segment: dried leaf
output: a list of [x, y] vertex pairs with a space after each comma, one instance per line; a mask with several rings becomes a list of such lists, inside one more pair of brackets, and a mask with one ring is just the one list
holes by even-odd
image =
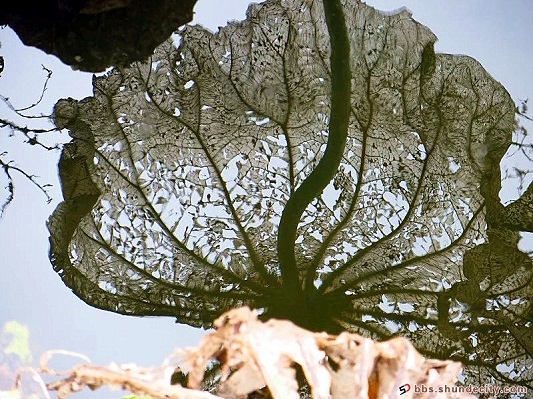
[[[290, 322], [272, 319], [264, 323], [257, 320], [257, 314], [246, 307], [228, 311], [215, 322], [217, 330], [204, 337], [198, 349], [190, 350], [187, 360], [190, 368], [189, 383], [191, 388], [199, 388], [207, 365], [214, 358], [222, 365], [222, 382], [217, 394], [225, 398], [246, 398], [250, 394], [266, 385], [274, 399], [290, 398], [299, 399], [298, 382], [295, 375], [294, 364], [298, 364], [302, 369], [314, 399], [328, 398], [337, 399], [351, 398], [358, 399], [425, 398], [475, 398], [467, 393], [456, 394], [445, 392], [439, 394], [439, 388], [454, 386], [462, 367], [460, 363], [446, 360], [428, 360], [418, 353], [411, 343], [405, 338], [394, 338], [386, 342], [378, 343], [358, 335], [345, 332], [336, 337], [322, 333], [315, 333], [302, 329]], [[429, 391], [414, 396], [414, 385], [423, 386]], [[411, 387], [403, 397], [400, 387], [408, 383]]]
[[[317, 347], [314, 333], [303, 329], [288, 321], [271, 320], [263, 324], [257, 320], [256, 313], [246, 307], [228, 311], [215, 322], [218, 331], [208, 334], [202, 341], [199, 350], [191, 353], [188, 360], [191, 366], [189, 385], [193, 388], [199, 388], [207, 362], [212, 358], [218, 358], [222, 363], [223, 382], [219, 394], [225, 397], [242, 396], [266, 385], [274, 398], [299, 399], [298, 384], [295, 377], [294, 362], [300, 366], [311, 387], [313, 396], [318, 399], [329, 399], [330, 375], [324, 367], [325, 353]], [[241, 384], [245, 376], [250, 379], [247, 383], [249, 389]]]

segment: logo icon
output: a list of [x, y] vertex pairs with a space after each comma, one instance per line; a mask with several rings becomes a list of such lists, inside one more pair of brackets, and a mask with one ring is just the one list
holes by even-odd
[[411, 390], [410, 384], [405, 384], [399, 387], [400, 393], [400, 395], [402, 395], [406, 393]]

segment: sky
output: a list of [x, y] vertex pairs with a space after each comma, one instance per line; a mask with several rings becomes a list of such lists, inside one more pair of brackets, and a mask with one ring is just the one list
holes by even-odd
[[[49, 205], [40, 191], [19, 176], [15, 176], [16, 189], [15, 198], [0, 221], [0, 328], [7, 320], [16, 320], [29, 327], [33, 352], [37, 356], [47, 349], [61, 348], [84, 353], [96, 364], [135, 362], [146, 366], [159, 364], [175, 348], [196, 345], [204, 332], [187, 326], [175, 324], [173, 318], [141, 318], [124, 316], [91, 308], [75, 296], [61, 281], [50, 265], [48, 258], [48, 233], [44, 224], [61, 198], [57, 174], [58, 151], [51, 152], [21, 144], [21, 136], [9, 137], [7, 130], [0, 130], [0, 152], [7, 151], [17, 164], [29, 172], [40, 176], [40, 182], [53, 184], [50, 193], [53, 199]], [[515, 101], [533, 96], [533, 29], [530, 19], [533, 14], [533, 3], [529, 0], [446, 0], [370, 0], [366, 3], [382, 10], [392, 10], [404, 6], [408, 7], [416, 20], [429, 27], [439, 39], [435, 47], [438, 52], [470, 55], [479, 61], [492, 76], [506, 87]], [[38, 100], [46, 75], [40, 64], [53, 71], [43, 102], [31, 113], [49, 115], [54, 103], [60, 98], [71, 97], [81, 99], [92, 94], [91, 74], [73, 71], [55, 58], [33, 48], [25, 47], [8, 27], [0, 30], [1, 54], [5, 60], [5, 69], [0, 79], [0, 94], [9, 98], [15, 107], [28, 106]], [[195, 9], [195, 21], [213, 30], [231, 20], [244, 18], [248, 0], [200, 0]], [[0, 117], [17, 121], [22, 124], [35, 126], [46, 121], [17, 119], [7, 107], [0, 105]], [[516, 190], [506, 189], [502, 196], [506, 201], [516, 198]], [[64, 133], [48, 138], [47, 142], [66, 141], [69, 137]], [[526, 237], [524, 246], [532, 245], [533, 239]], [[97, 398], [95, 395], [82, 394], [78, 397]], [[0, 190], [6, 182], [0, 178]], [[4, 192], [0, 191], [0, 200], [4, 198]]]

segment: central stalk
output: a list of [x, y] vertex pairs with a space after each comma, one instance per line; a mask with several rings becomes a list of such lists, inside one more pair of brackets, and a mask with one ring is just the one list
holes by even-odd
[[277, 247], [284, 294], [290, 295], [301, 300], [306, 300], [298, 271], [295, 252], [298, 226], [304, 211], [315, 198], [319, 196], [336, 174], [343, 155], [346, 142], [349, 123], [351, 90], [350, 49], [349, 40], [341, 0], [323, 0], [325, 19], [330, 39], [331, 99], [331, 105], [328, 141], [323, 156], [316, 167], [302, 183], [289, 199], [283, 211], [279, 225]]

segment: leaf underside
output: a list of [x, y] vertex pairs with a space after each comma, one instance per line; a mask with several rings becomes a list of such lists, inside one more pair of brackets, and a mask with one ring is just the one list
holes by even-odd
[[[499, 164], [511, 143], [515, 107], [508, 93], [471, 57], [434, 53], [435, 35], [404, 11], [388, 16], [358, 2], [347, 0], [343, 4], [350, 49], [341, 60], [330, 59], [330, 41], [321, 3], [309, 0], [273, 1], [250, 6], [244, 22], [233, 22], [214, 34], [198, 26], [183, 29], [178, 49], [171, 40], [161, 45], [150, 60], [94, 78], [94, 96], [80, 101], [60, 100], [55, 109], [56, 126], [69, 129], [72, 139], [61, 154], [60, 169], [64, 199], [49, 221], [52, 264], [67, 286], [90, 305], [124, 314], [175, 316], [180, 323], [206, 327], [226, 309], [245, 304], [262, 310], [262, 318], [289, 318], [306, 328], [336, 332], [345, 329], [378, 338], [402, 334], [427, 356], [461, 360], [467, 367], [466, 377], [484, 382], [490, 377], [532, 387], [532, 260], [518, 249], [519, 231], [532, 230], [531, 194], [505, 208], [500, 202], [501, 176]], [[306, 204], [297, 228], [293, 263], [280, 261], [279, 242], [291, 234], [279, 227], [287, 204], [316, 167], [326, 150], [330, 133], [332, 62], [349, 63], [351, 74], [350, 114], [343, 155], [334, 175], [320, 195]], [[297, 277], [297, 287], [288, 287], [285, 271]]]

